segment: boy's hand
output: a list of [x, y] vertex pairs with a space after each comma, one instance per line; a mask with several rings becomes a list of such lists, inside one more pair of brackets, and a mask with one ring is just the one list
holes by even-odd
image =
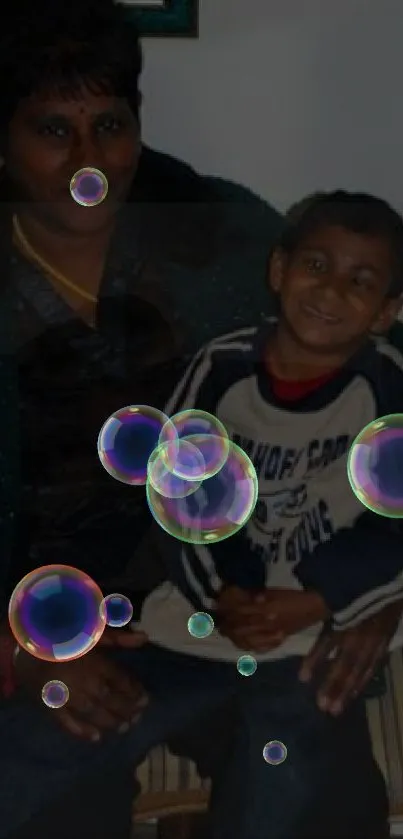
[[16, 658], [15, 667], [16, 675], [19, 683], [33, 699], [40, 700], [42, 689], [45, 683], [53, 679], [63, 681], [69, 689], [69, 701], [62, 709], [53, 709], [49, 712], [61, 725], [73, 735], [95, 741], [100, 739], [102, 732], [109, 730], [127, 730], [130, 724], [136, 722], [146, 705], [147, 700], [142, 686], [128, 675], [110, 659], [104, 655], [98, 647], [120, 646], [135, 648], [143, 645], [147, 640], [143, 633], [139, 633], [115, 630], [106, 630], [96, 648], [86, 655], [73, 661], [58, 663], [41, 661], [21, 649]]
[[[403, 611], [403, 600], [384, 608], [377, 614], [365, 620], [357, 626], [343, 632], [330, 631], [321, 635], [304, 661], [300, 673], [301, 681], [311, 681], [318, 671], [328, 662], [327, 671], [318, 692], [317, 699], [320, 709], [335, 716], [341, 714], [350, 700], [355, 699], [363, 690], [372, 677], [378, 665], [387, 653], [389, 643], [395, 632]], [[330, 655], [333, 659], [328, 663]]]
[[266, 652], [278, 646], [289, 636], [319, 622], [323, 622], [328, 616], [328, 610], [320, 595], [315, 592], [299, 591], [271, 588], [255, 594], [231, 588], [223, 592], [217, 603], [217, 610], [219, 617], [219, 628], [222, 634], [230, 638], [237, 647], [257, 652]]

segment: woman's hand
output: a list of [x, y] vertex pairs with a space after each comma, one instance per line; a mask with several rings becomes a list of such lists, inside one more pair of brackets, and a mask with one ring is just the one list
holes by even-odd
[[403, 611], [403, 601], [399, 601], [383, 609], [383, 610], [352, 628], [343, 632], [330, 630], [321, 635], [304, 661], [300, 673], [300, 680], [310, 682], [326, 665], [325, 673], [321, 680], [317, 696], [318, 706], [324, 711], [336, 716], [342, 713], [348, 703], [359, 695], [371, 679], [380, 663], [387, 653], [390, 641], [395, 633]]
[[147, 703], [147, 698], [141, 684], [130, 677], [101, 651], [100, 647], [114, 647], [137, 648], [147, 642], [147, 637], [142, 633], [115, 630], [111, 631], [106, 630], [96, 648], [86, 655], [73, 661], [59, 663], [47, 662], [35, 658], [21, 649], [16, 657], [15, 669], [18, 682], [33, 699], [40, 701], [42, 688], [48, 681], [56, 679], [65, 683], [69, 691], [69, 701], [62, 709], [51, 709], [50, 713], [67, 730], [73, 735], [97, 742], [101, 737], [103, 732], [116, 729], [122, 733], [138, 720]]

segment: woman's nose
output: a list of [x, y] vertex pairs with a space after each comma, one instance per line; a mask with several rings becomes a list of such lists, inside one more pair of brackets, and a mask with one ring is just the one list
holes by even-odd
[[90, 131], [84, 133], [80, 133], [75, 137], [71, 148], [70, 161], [75, 171], [90, 166], [95, 168], [102, 169], [100, 154], [99, 144], [94, 136]]

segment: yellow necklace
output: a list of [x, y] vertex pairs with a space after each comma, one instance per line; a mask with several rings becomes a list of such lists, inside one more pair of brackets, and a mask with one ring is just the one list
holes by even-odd
[[91, 303], [97, 303], [97, 297], [91, 294], [72, 282], [56, 269], [54, 268], [37, 253], [27, 239], [21, 228], [18, 218], [15, 214], [13, 217], [13, 238], [15, 243], [29, 259], [33, 260], [48, 276], [55, 279], [67, 288]]

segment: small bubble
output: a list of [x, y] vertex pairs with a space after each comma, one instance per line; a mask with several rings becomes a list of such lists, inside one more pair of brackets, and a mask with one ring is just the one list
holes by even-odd
[[257, 663], [254, 657], [250, 655], [243, 655], [238, 659], [237, 664], [237, 669], [239, 673], [243, 676], [250, 676], [254, 674], [257, 669]]
[[70, 184], [70, 192], [73, 199], [78, 205], [89, 207], [96, 206], [102, 202], [106, 197], [108, 193], [108, 181], [104, 173], [97, 169], [92, 167], [84, 167], [75, 173], [71, 179]]
[[51, 680], [44, 685], [41, 692], [42, 700], [47, 707], [54, 709], [58, 709], [64, 706], [68, 702], [69, 696], [69, 691], [67, 686], [62, 681], [56, 680]]
[[212, 617], [208, 613], [200, 612], [196, 612], [188, 619], [188, 630], [191, 635], [196, 638], [201, 639], [208, 637], [214, 631], [214, 622]]
[[278, 765], [282, 763], [286, 760], [287, 756], [287, 748], [281, 741], [275, 740], [270, 741], [264, 746], [263, 753], [264, 760], [271, 765]]
[[130, 622], [133, 616], [133, 607], [131, 601], [124, 595], [117, 593], [113, 593], [104, 598], [101, 608], [106, 617], [106, 622], [108, 626], [117, 628], [125, 626]]

